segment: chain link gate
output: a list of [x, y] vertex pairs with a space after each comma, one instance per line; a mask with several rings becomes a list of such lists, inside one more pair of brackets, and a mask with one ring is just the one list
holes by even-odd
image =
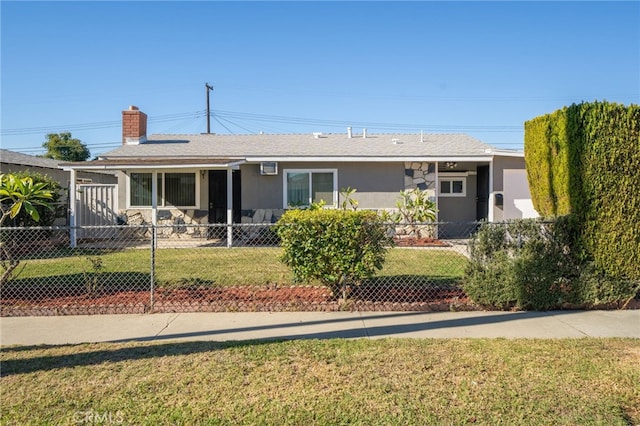
[[[0, 230], [2, 277], [0, 292], [0, 312], [1, 316], [177, 312], [258, 311], [325, 311], [348, 310], [422, 311], [449, 310], [453, 304], [464, 308], [466, 298], [461, 285], [467, 260], [468, 237], [477, 229], [479, 223], [432, 223], [432, 238], [418, 240], [398, 238], [388, 250], [384, 266], [374, 277], [350, 284], [343, 297], [335, 297], [328, 288], [317, 282], [295, 283], [291, 271], [279, 260], [282, 250], [272, 224], [227, 224], [154, 226], [144, 225], [16, 228], [4, 227]], [[79, 237], [75, 249], [70, 246], [70, 235], [73, 230]]]

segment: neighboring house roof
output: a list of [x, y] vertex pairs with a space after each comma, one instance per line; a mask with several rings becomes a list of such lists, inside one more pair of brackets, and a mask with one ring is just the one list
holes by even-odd
[[[17, 166], [34, 167], [45, 168], [54, 170], [58, 170], [62, 168], [61, 166], [66, 163], [62, 161], [41, 157], [34, 156], [4, 149], [0, 149], [0, 163], [16, 165]], [[98, 170], [88, 170], [89, 172], [113, 176], [114, 172], [112, 171]], [[72, 164], [89, 164], [93, 162], [78, 162]], [[86, 168], [91, 169], [91, 166]]]
[[52, 159], [34, 156], [4, 149], [0, 149], [0, 162], [8, 164], [13, 164], [34, 167], [57, 169], [60, 161]]

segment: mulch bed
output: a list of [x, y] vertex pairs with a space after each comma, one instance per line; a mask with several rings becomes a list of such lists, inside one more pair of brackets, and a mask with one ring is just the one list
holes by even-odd
[[[181, 289], [159, 289], [155, 292], [153, 312], [222, 312], [283, 311], [425, 311], [472, 310], [476, 309], [461, 290], [396, 286], [394, 288], [356, 287], [352, 289], [347, 300], [336, 300], [326, 287], [314, 286], [303, 286], [281, 287], [272, 286], [258, 287], [244, 286], [246, 287], [228, 287]], [[33, 297], [28, 294], [17, 294], [10, 297], [3, 296], [0, 301], [0, 316], [39, 316], [64, 315], [139, 313], [151, 312], [150, 292], [146, 291], [127, 291], [98, 294], [92, 297], [85, 294], [50, 294], [46, 296]]]
[[[356, 286], [350, 289], [347, 300], [335, 299], [328, 288], [320, 286], [292, 286], [288, 287], [270, 286], [246, 286], [203, 288], [159, 288], [154, 294], [153, 312], [261, 312], [306, 311], [410, 311], [433, 312], [456, 310], [463, 311], [486, 309], [471, 302], [461, 289], [450, 287], [437, 288], [395, 284], [380, 286]], [[0, 316], [37, 316], [115, 314], [140, 314], [152, 312], [149, 290], [107, 291], [90, 296], [80, 289], [50, 289], [47, 295], [38, 294], [31, 288], [22, 288], [22, 292], [15, 288], [9, 295], [5, 290], [0, 298]], [[617, 304], [593, 307], [575, 306], [564, 306], [567, 310], [594, 309], [640, 309], [640, 299], [636, 298], [625, 305]]]
[[448, 247], [451, 245], [444, 241], [431, 238], [426, 238], [404, 237], [398, 237], [393, 239], [396, 247]]

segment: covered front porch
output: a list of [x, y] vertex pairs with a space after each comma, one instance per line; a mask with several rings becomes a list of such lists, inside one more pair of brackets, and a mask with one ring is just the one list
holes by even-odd
[[[225, 239], [227, 247], [233, 244], [232, 224], [240, 218], [240, 184], [239, 165], [244, 161], [240, 159], [181, 159], [179, 167], [174, 159], [100, 160], [83, 163], [65, 163], [60, 166], [71, 173], [69, 221], [71, 228], [71, 246], [76, 247], [79, 239], [85, 237], [78, 232], [79, 227], [97, 225], [152, 225], [166, 234], [162, 237], [184, 237]], [[88, 187], [78, 182], [76, 177], [79, 170], [114, 170], [118, 172], [118, 184], [113, 186], [110, 202], [102, 198], [105, 191], [88, 191]], [[208, 224], [223, 224], [229, 227], [212, 227]], [[94, 194], [92, 198], [87, 198], [87, 193]]]

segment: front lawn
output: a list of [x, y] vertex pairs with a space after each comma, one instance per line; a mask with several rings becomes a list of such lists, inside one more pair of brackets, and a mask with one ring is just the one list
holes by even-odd
[[214, 343], [216, 342], [91, 344], [50, 347], [3, 347], [1, 355], [1, 424], [76, 424], [87, 420], [126, 424], [363, 424], [423, 425], [428, 424], [596, 424], [617, 425], [640, 424], [640, 341], [632, 339], [585, 339], [566, 340], [507, 340], [503, 339], [423, 340], [403, 339]]
[[[157, 249], [155, 260], [155, 278], [159, 286], [177, 287], [190, 284], [231, 286], [238, 285], [265, 285], [269, 284], [294, 285], [290, 270], [278, 260], [281, 248], [203, 248], [183, 249]], [[89, 258], [100, 258], [102, 267], [99, 271], [105, 280], [136, 281], [146, 284], [150, 270], [150, 249], [128, 249], [120, 251], [102, 252], [78, 252], [63, 257], [28, 260], [23, 261], [25, 268], [14, 284], [32, 284], [57, 283], [63, 285], [86, 280], [88, 274], [95, 272]], [[467, 261], [463, 255], [453, 251], [435, 250], [419, 250], [395, 248], [389, 251], [384, 268], [376, 276], [385, 279], [403, 279], [409, 283], [414, 279], [422, 282], [460, 279]]]

